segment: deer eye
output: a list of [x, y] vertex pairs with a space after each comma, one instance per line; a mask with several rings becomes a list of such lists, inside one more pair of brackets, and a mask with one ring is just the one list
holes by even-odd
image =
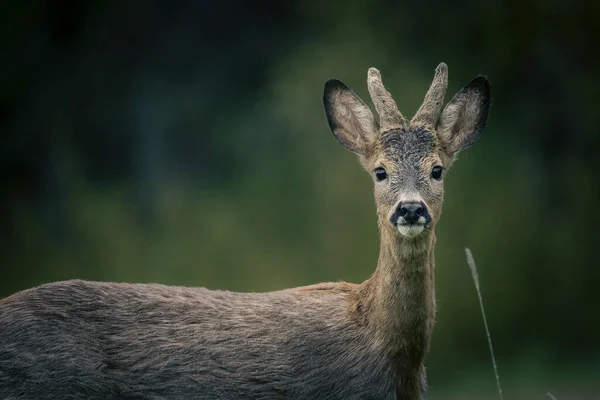
[[436, 167], [433, 167], [431, 174], [432, 179], [439, 180], [441, 180], [443, 171], [443, 167], [439, 166], [434, 166]]
[[374, 171], [376, 179], [379, 182], [386, 179], [387, 177], [387, 173], [384, 168], [380, 167], [379, 167], [374, 170]]

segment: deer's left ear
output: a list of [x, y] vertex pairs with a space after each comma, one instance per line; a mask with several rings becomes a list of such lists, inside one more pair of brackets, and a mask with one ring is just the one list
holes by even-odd
[[485, 126], [488, 116], [488, 112], [490, 104], [490, 86], [488, 80], [481, 76], [474, 79], [459, 91], [450, 102], [446, 105], [441, 114], [436, 131], [445, 152], [453, 159], [457, 153], [467, 148], [474, 143]]

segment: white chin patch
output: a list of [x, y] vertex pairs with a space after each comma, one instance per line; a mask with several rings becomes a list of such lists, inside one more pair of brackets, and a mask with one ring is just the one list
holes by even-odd
[[420, 234], [424, 229], [424, 225], [419, 224], [417, 225], [410, 225], [398, 224], [397, 227], [398, 231], [404, 236], [409, 237], [414, 237]]

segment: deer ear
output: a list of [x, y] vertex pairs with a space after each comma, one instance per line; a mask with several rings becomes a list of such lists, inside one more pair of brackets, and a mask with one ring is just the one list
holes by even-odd
[[372, 113], [368, 106], [350, 89], [339, 80], [331, 79], [325, 83], [323, 99], [326, 113], [330, 128], [337, 139], [344, 147], [353, 152], [363, 156], [367, 155], [372, 145], [377, 137], [378, 128]]
[[442, 112], [436, 129], [438, 137], [446, 153], [453, 158], [456, 154], [472, 145], [486, 125], [490, 103], [490, 86], [488, 80], [481, 76], [474, 79], [459, 91], [449, 103], [445, 107]]

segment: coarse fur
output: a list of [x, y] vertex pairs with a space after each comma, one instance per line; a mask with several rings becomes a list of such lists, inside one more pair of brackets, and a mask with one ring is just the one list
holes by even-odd
[[[329, 283], [265, 293], [243, 293], [151, 284], [106, 283], [75, 280], [41, 285], [0, 300], [0, 399], [422, 399], [427, 390], [424, 363], [435, 319], [434, 264], [435, 226], [440, 217], [443, 199], [443, 181], [432, 178], [432, 167], [449, 168], [458, 152], [469, 146], [484, 127], [490, 100], [488, 80], [478, 77], [460, 91], [439, 115], [448, 70], [441, 63], [425, 101], [422, 116], [408, 124], [380, 80], [379, 70], [369, 69], [368, 86], [380, 118], [378, 123], [365, 103], [340, 81], [330, 80], [325, 84], [324, 103], [329, 125], [341, 145], [358, 154], [362, 164], [373, 176], [374, 169], [385, 169], [386, 179], [373, 178], [381, 243], [377, 269], [363, 284]], [[410, 225], [399, 213], [406, 202], [421, 204], [425, 217]]]

